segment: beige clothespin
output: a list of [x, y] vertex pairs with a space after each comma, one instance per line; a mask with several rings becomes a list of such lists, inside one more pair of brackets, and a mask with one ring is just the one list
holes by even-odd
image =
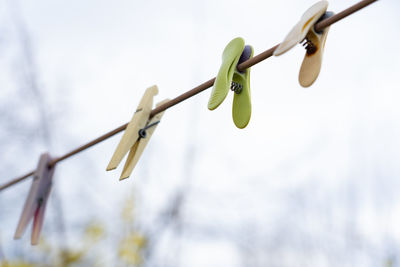
[[[120, 141], [107, 167], [107, 171], [115, 169], [120, 163], [125, 155], [129, 152], [128, 156], [123, 169], [120, 179], [121, 180], [129, 177], [137, 163], [155, 129], [160, 121], [164, 112], [160, 112], [150, 119], [150, 115], [153, 104], [153, 97], [158, 94], [158, 88], [154, 84], [154, 86], [147, 88], [139, 104]], [[166, 99], [156, 105], [159, 106], [170, 100]]]
[[333, 12], [326, 12], [328, 5], [328, 1], [320, 1], [309, 8], [303, 15], [301, 19], [289, 33], [284, 40], [274, 52], [275, 57], [284, 53], [293, 47], [298, 43], [304, 42], [303, 45], [306, 49], [306, 53], [299, 74], [299, 82], [303, 87], [307, 87], [311, 86], [318, 76], [321, 68], [322, 58], [329, 27], [326, 28], [320, 32], [315, 31], [314, 26], [317, 22], [333, 15]]

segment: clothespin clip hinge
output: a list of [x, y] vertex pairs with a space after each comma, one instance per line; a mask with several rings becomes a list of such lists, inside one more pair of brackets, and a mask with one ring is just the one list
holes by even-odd
[[155, 126], [161, 122], [159, 121], [155, 121], [157, 122], [154, 122], [141, 129], [138, 131], [139, 137], [140, 138], [146, 138], [147, 134], [146, 130], [150, 128], [151, 127]]

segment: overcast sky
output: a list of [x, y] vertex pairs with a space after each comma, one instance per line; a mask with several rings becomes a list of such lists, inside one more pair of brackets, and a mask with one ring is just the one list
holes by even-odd
[[[232, 229], [249, 224], [266, 231], [281, 222], [277, 220], [283, 210], [296, 215], [296, 205], [287, 204], [288, 197], [297, 203], [296, 196], [308, 195], [308, 201], [338, 203], [330, 205], [337, 224], [348, 219], [342, 207], [353, 201], [341, 202], [354, 196], [359, 211], [353, 225], [367, 240], [381, 240], [382, 236], [389, 235], [398, 242], [400, 238], [399, 164], [400, 150], [400, 106], [399, 73], [400, 67], [399, 2], [395, 0], [382, 0], [331, 26], [327, 40], [322, 69], [318, 79], [310, 88], [304, 89], [298, 83], [298, 73], [305, 51], [300, 45], [280, 57], [269, 58], [251, 69], [251, 83], [253, 110], [249, 126], [242, 130], [235, 128], [231, 117], [232, 93], [216, 111], [208, 111], [207, 106], [210, 90], [167, 110], [131, 178], [122, 182], [117, 181], [121, 170], [104, 172], [121, 135], [116, 136], [60, 164], [56, 170], [57, 187], [63, 200], [67, 229], [71, 232], [90, 217], [103, 217], [111, 227], [117, 219], [120, 204], [133, 188], [142, 192], [144, 210], [152, 211], [163, 207], [170, 193], [180, 188], [187, 181], [185, 165], [190, 163], [192, 193], [184, 208], [187, 222], [218, 225], [223, 229]], [[145, 89], [156, 83], [160, 89], [155, 102], [174, 97], [215, 76], [218, 71], [224, 46], [232, 39], [239, 36], [254, 47], [256, 55], [280, 42], [314, 0], [250, 1], [93, 1], [19, 1], [19, 5], [3, 0], [0, 5], [2, 25], [10, 34], [3, 38], [5, 45], [12, 46], [15, 17], [23, 20], [29, 32], [39, 70], [40, 85], [50, 106], [50, 116], [56, 119], [51, 150], [54, 155], [60, 155], [128, 121], [131, 117]], [[222, 239], [206, 236], [185, 240], [182, 252], [182, 265], [199, 266], [239, 266], [241, 260], [236, 247]], [[1, 205], [5, 205], [15, 190], [21, 193], [12, 205], [16, 211], [7, 219], [3, 213], [0, 234], [6, 250], [28, 244], [28, 233], [23, 240], [10, 244], [30, 182], [24, 182], [0, 194]], [[333, 0], [327, 9], [338, 13], [357, 1]], [[38, 155], [32, 155], [32, 161], [21, 165], [15, 176], [33, 169]], [[311, 219], [304, 221], [293, 215], [306, 228], [317, 228], [321, 225]], [[195, 151], [194, 161], [187, 161], [189, 151]], [[86, 209], [79, 209], [80, 201], [85, 201]], [[288, 223], [288, 228], [293, 228], [296, 222]], [[3, 182], [13, 177], [2, 177]]]

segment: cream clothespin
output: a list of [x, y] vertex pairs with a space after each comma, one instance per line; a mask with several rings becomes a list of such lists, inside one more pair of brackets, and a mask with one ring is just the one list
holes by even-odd
[[[140, 102], [136, 111], [128, 125], [107, 167], [107, 171], [115, 169], [120, 163], [125, 155], [129, 152], [128, 156], [123, 169], [120, 179], [121, 180], [129, 177], [137, 163], [155, 129], [163, 116], [164, 111], [157, 114], [149, 120], [153, 104], [153, 97], [158, 94], [158, 89], [156, 85], [151, 87], [147, 88]], [[166, 99], [156, 105], [159, 106], [170, 100]]]
[[31, 187], [27, 198], [15, 233], [14, 239], [17, 239], [21, 237], [31, 219], [33, 218], [33, 223], [31, 241], [31, 245], [36, 245], [39, 240], [40, 234], [44, 219], [44, 215], [47, 202], [51, 190], [52, 184], [52, 179], [54, 172], [55, 166], [49, 167], [49, 165], [51, 158], [48, 153], [43, 153], [40, 158], [37, 169], [36, 169]]
[[306, 49], [306, 53], [299, 74], [299, 82], [301, 86], [306, 87], [311, 86], [318, 76], [321, 68], [323, 53], [327, 36], [329, 30], [329, 26], [320, 32], [315, 31], [314, 26], [317, 22], [333, 15], [333, 12], [326, 12], [328, 5], [328, 1], [320, 1], [309, 8], [303, 15], [300, 20], [289, 33], [284, 40], [274, 52], [274, 56], [279, 56], [287, 51], [297, 44], [304, 41], [303, 45]]

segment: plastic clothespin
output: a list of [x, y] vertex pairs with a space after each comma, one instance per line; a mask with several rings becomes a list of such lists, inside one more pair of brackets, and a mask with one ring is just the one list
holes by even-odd
[[250, 68], [248, 68], [242, 72], [237, 70], [237, 65], [251, 58], [254, 52], [252, 47], [248, 45], [245, 46], [244, 40], [242, 38], [238, 37], [229, 42], [225, 48], [222, 55], [222, 63], [215, 81], [208, 104], [208, 108], [212, 110], [216, 109], [225, 99], [230, 89], [235, 92], [233, 102], [232, 113], [233, 121], [238, 128], [245, 128], [249, 123], [251, 115], [251, 104], [250, 81]]
[[[150, 119], [150, 115], [153, 104], [153, 97], [158, 94], [158, 88], [154, 84], [154, 86], [147, 88], [140, 102], [119, 143], [107, 167], [107, 171], [115, 169], [120, 163], [125, 155], [129, 152], [128, 156], [123, 169], [120, 179], [121, 180], [129, 177], [137, 163], [155, 129], [163, 116], [164, 112], [160, 112]], [[159, 106], [169, 101], [170, 100], [166, 99], [156, 105]]]
[[40, 234], [44, 219], [44, 215], [47, 202], [51, 190], [52, 184], [52, 180], [55, 168], [55, 166], [49, 167], [51, 159], [50, 155], [47, 153], [43, 153], [40, 157], [39, 161], [38, 166], [34, 175], [33, 181], [20, 218], [15, 234], [14, 239], [20, 238], [24, 232], [28, 224], [33, 216], [33, 224], [31, 240], [31, 245], [36, 245], [39, 240]]
[[327, 27], [323, 30], [319, 32], [315, 31], [314, 25], [320, 21], [333, 15], [333, 12], [326, 12], [328, 5], [328, 1], [320, 1], [309, 8], [303, 15], [300, 20], [289, 33], [284, 40], [274, 52], [275, 57], [284, 53], [293, 47], [298, 43], [302, 43], [306, 50], [306, 53], [299, 74], [299, 82], [301, 86], [308, 87], [312, 85], [317, 78], [320, 72], [322, 61], [323, 53], [327, 36], [330, 27]]

